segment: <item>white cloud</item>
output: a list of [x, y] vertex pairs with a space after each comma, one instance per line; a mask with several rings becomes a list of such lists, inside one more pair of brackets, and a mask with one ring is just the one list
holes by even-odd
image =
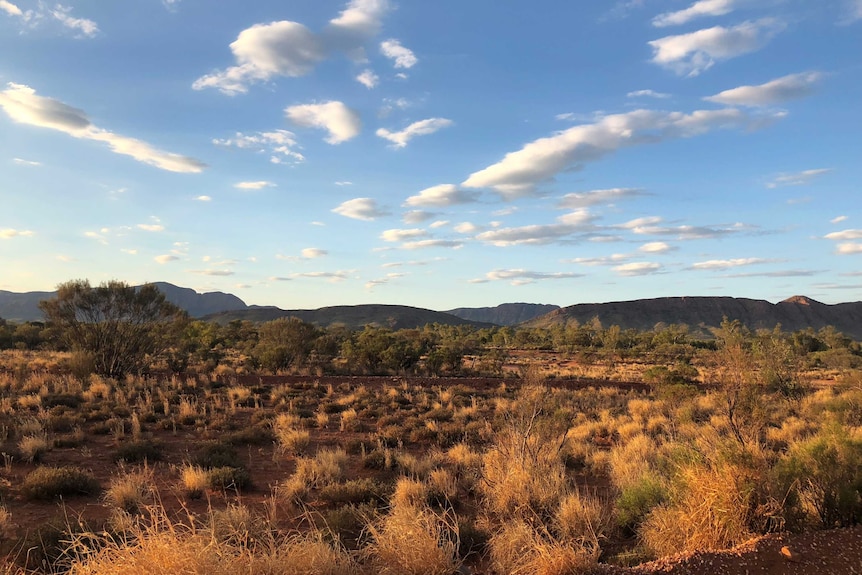
[[664, 242], [649, 242], [645, 244], [638, 248], [638, 251], [645, 253], [650, 253], [659, 254], [668, 252], [677, 249]]
[[566, 194], [558, 203], [558, 207], [565, 209], [575, 209], [584, 208], [599, 204], [611, 203], [617, 200], [629, 199], [644, 195], [642, 190], [635, 188], [614, 188], [610, 189], [591, 190], [587, 192]]
[[313, 279], [327, 279], [334, 284], [348, 279], [352, 271], [343, 271], [339, 270], [334, 272], [324, 272], [320, 271], [316, 272], [310, 272], [294, 273], [289, 277], [296, 279], [300, 278]]
[[40, 167], [43, 163], [36, 161], [28, 160], [20, 158], [13, 158], [13, 162], [17, 165], [25, 166], [30, 167]]
[[699, 0], [687, 8], [680, 10], [661, 14], [652, 19], [652, 24], [656, 27], [664, 27], [684, 24], [692, 20], [703, 17], [724, 15], [733, 11], [740, 2], [737, 0]]
[[635, 263], [629, 263], [620, 265], [613, 268], [619, 275], [630, 277], [631, 276], [637, 276], [648, 275], [659, 272], [662, 270], [661, 264], [649, 262], [637, 262]]
[[721, 227], [715, 226], [693, 226], [689, 225], [671, 226], [659, 226], [663, 219], [655, 216], [638, 218], [611, 227], [626, 229], [637, 235], [659, 235], [674, 236], [680, 240], [691, 240], [715, 238], [742, 232], [749, 228], [743, 224], [736, 224]]
[[71, 8], [57, 4], [55, 8], [50, 11], [51, 16], [61, 23], [65, 27], [79, 32], [84, 36], [92, 38], [99, 32], [98, 26], [94, 21], [84, 18], [78, 18], [71, 16]]
[[92, 125], [84, 111], [70, 106], [58, 100], [37, 95], [35, 90], [25, 85], [9, 83], [8, 88], [0, 93], [0, 106], [13, 121], [24, 124], [56, 130], [80, 139], [104, 142], [116, 153], [129, 156], [140, 162], [168, 171], [176, 172], [197, 173], [204, 169], [205, 164], [195, 159], [159, 150], [142, 141], [119, 135]]
[[613, 254], [609, 256], [586, 258], [576, 258], [564, 261], [564, 263], [575, 263], [588, 266], [604, 266], [617, 264], [629, 260], [632, 256], [628, 254]]
[[367, 221], [372, 221], [379, 217], [389, 215], [386, 211], [381, 209], [377, 206], [376, 201], [370, 198], [356, 198], [344, 202], [331, 211], [345, 217]]
[[382, 18], [389, 9], [388, 0], [352, 0], [337, 18], [332, 19], [322, 32], [315, 33], [302, 24], [290, 21], [281, 21], [255, 25], [242, 31], [230, 47], [237, 65], [203, 76], [194, 82], [193, 89], [216, 88], [229, 96], [247, 92], [249, 84], [266, 81], [278, 76], [296, 77], [308, 74], [320, 63], [337, 53], [343, 53], [357, 61], [364, 59], [363, 45], [371, 38], [378, 34]]
[[841, 215], [834, 218], [830, 220], [830, 223], [835, 224], [840, 223], [847, 220], [849, 218], [845, 215]]
[[680, 75], [696, 76], [710, 68], [717, 61], [730, 59], [758, 50], [784, 28], [784, 24], [772, 19], [762, 19], [757, 21], [747, 21], [729, 28], [718, 26], [685, 34], [665, 37], [649, 42], [654, 51], [653, 62], [670, 69]]
[[230, 270], [216, 270], [209, 269], [205, 270], [188, 270], [189, 273], [200, 275], [220, 277], [225, 277], [235, 275], [235, 272]]
[[296, 162], [302, 162], [306, 158], [293, 148], [300, 148], [295, 138], [295, 134], [286, 130], [275, 130], [267, 132], [259, 132], [249, 135], [237, 132], [233, 138], [221, 139], [213, 139], [212, 142], [217, 145], [245, 149], [252, 149], [260, 153], [267, 153], [271, 155], [270, 162], [278, 164], [285, 163], [285, 161]]
[[391, 229], [383, 231], [380, 236], [381, 239], [387, 242], [401, 242], [408, 239], [427, 236], [429, 234], [424, 230], [415, 228], [413, 229]]
[[862, 0], [845, 0], [845, 17], [838, 23], [846, 25], [854, 23], [862, 19]]
[[195, 198], [195, 200], [203, 202], [208, 202], [212, 200], [211, 196], [205, 195], [200, 195]]
[[491, 187], [506, 198], [514, 198], [532, 193], [536, 185], [564, 171], [578, 168], [587, 162], [595, 161], [620, 149], [636, 145], [655, 143], [670, 139], [691, 137], [717, 129], [752, 128], [762, 125], [763, 117], [752, 116], [736, 109], [698, 110], [691, 113], [654, 111], [642, 109], [625, 113], [606, 116], [594, 123], [575, 126], [549, 137], [541, 138], [525, 145], [521, 150], [509, 153], [499, 162], [470, 175], [462, 185], [473, 188]]
[[406, 147], [410, 140], [417, 136], [427, 135], [432, 134], [441, 129], [452, 125], [453, 121], [443, 118], [431, 118], [412, 123], [408, 127], [401, 131], [397, 132], [392, 132], [384, 128], [380, 128], [376, 131], [376, 135], [393, 143], [393, 147], [400, 148]]
[[0, 239], [10, 239], [14, 237], [26, 237], [33, 236], [34, 232], [30, 230], [20, 230], [9, 228], [4, 229], [0, 229]]
[[165, 254], [154, 257], [154, 261], [160, 264], [166, 264], [173, 261], [179, 260], [178, 256], [171, 254]]
[[447, 220], [439, 220], [432, 222], [429, 226], [430, 228], [435, 229], [441, 228], [447, 226], [450, 222]]
[[630, 98], [648, 97], [660, 99], [666, 99], [671, 97], [671, 95], [666, 93], [657, 92], [650, 89], [644, 89], [642, 90], [633, 91], [627, 93], [627, 97]]
[[165, 227], [161, 224], [155, 223], [157, 224], [138, 224], [137, 227], [139, 229], [150, 232], [160, 232], [165, 230]]
[[742, 105], [755, 107], [776, 105], [786, 101], [803, 97], [812, 93], [814, 84], [823, 76], [817, 72], [805, 72], [785, 76], [760, 85], [747, 85], [723, 91], [713, 96], [705, 97], [704, 100], [732, 106]]
[[510, 280], [511, 285], [524, 285], [543, 280], [550, 280], [571, 279], [581, 277], [583, 275], [569, 272], [557, 272], [553, 273], [532, 271], [524, 269], [498, 269], [486, 273], [486, 280], [475, 280], [471, 283], [481, 283], [484, 281], [505, 281]]
[[334, 145], [347, 141], [357, 136], [361, 129], [361, 122], [358, 114], [339, 101], [330, 101], [318, 104], [309, 104], [292, 106], [285, 109], [285, 114], [290, 120], [298, 125], [305, 127], [323, 129], [329, 132], [329, 136], [325, 138], [326, 142]]
[[16, 5], [12, 3], [7, 0], [0, 0], [0, 9], [6, 13], [11, 16], [23, 17], [24, 15], [23, 11]]
[[372, 89], [378, 85], [379, 77], [370, 69], [364, 69], [360, 74], [355, 77], [356, 81], [363, 85], [368, 89]]
[[461, 190], [457, 186], [450, 184], [442, 184], [427, 188], [421, 191], [416, 195], [410, 197], [405, 201], [404, 205], [418, 207], [443, 207], [474, 202], [478, 196], [476, 192]]
[[412, 210], [404, 213], [402, 219], [405, 223], [410, 224], [417, 224], [428, 220], [436, 216], [435, 213], [422, 210]]
[[323, 249], [315, 248], [306, 248], [301, 251], [301, 256], [306, 259], [315, 259], [323, 257], [328, 255], [328, 251]]
[[843, 243], [837, 245], [836, 249], [836, 253], [843, 255], [858, 254], [862, 253], [862, 243], [854, 243], [849, 242]]
[[823, 168], [819, 169], [810, 169], [795, 173], [783, 174], [776, 177], [765, 185], [769, 188], [775, 188], [785, 186], [807, 185], [816, 178], [832, 171], [832, 168]]
[[275, 183], [268, 181], [245, 181], [236, 183], [233, 187], [237, 189], [244, 190], [260, 190], [269, 187], [276, 187]]
[[853, 240], [862, 239], [862, 230], [856, 229], [849, 229], [838, 232], [834, 232], [830, 233], [825, 236], [826, 239], [835, 240]]
[[408, 69], [413, 67], [419, 61], [411, 50], [401, 45], [399, 41], [395, 39], [390, 39], [380, 43], [380, 51], [385, 57], [393, 61], [395, 69]]
[[474, 224], [470, 222], [464, 222], [457, 224], [454, 228], [455, 231], [462, 234], [471, 234], [476, 232], [479, 228]]
[[760, 258], [734, 258], [736, 259], [714, 260], [709, 260], [692, 264], [691, 268], [697, 270], [721, 270], [738, 267], [768, 263], [773, 260], [769, 260]]
[[348, 186], [353, 185], [353, 182], [349, 181], [336, 181], [335, 180], [334, 185], [339, 186]]
[[446, 248], [459, 249], [463, 246], [463, 242], [453, 240], [431, 239], [423, 240], [405, 242], [400, 248], [410, 250], [441, 247]]
[[480, 241], [500, 247], [506, 247], [516, 245], [542, 245], [561, 240], [578, 233], [588, 233], [594, 230], [593, 217], [586, 209], [575, 211], [557, 218], [557, 224], [531, 225], [519, 227], [497, 229], [480, 233], [475, 237]]

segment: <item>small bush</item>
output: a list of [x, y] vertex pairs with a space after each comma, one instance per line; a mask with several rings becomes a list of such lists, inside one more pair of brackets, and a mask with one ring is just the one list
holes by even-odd
[[151, 468], [145, 466], [139, 469], [129, 470], [121, 467], [119, 475], [114, 478], [104, 495], [104, 500], [109, 504], [128, 513], [138, 513], [148, 501], [150, 495], [154, 489], [154, 474]]
[[19, 440], [17, 445], [22, 459], [30, 463], [39, 462], [44, 454], [50, 450], [50, 444], [45, 434], [39, 434], [37, 435], [26, 435]]
[[223, 467], [232, 467], [236, 468], [243, 467], [243, 463], [240, 459], [236, 450], [232, 445], [222, 442], [209, 442], [200, 448], [192, 460], [194, 464], [206, 469], [211, 469]]
[[100, 487], [97, 480], [89, 473], [73, 467], [40, 467], [25, 476], [21, 489], [22, 493], [27, 499], [38, 500], [50, 500], [61, 496], [92, 495], [98, 492]]
[[114, 454], [114, 460], [129, 463], [135, 463], [147, 461], [150, 462], [161, 461], [163, 453], [162, 446], [149, 440], [142, 440], [140, 441], [134, 441], [121, 445]]
[[229, 467], [225, 466], [211, 469], [208, 474], [209, 482], [209, 486], [214, 489], [227, 490], [244, 490], [251, 486], [250, 474], [245, 468]]
[[377, 482], [369, 478], [351, 480], [343, 483], [335, 483], [322, 487], [318, 495], [320, 500], [334, 504], [357, 504], [369, 502], [374, 503], [379, 503], [384, 499], [386, 490], [384, 486]]
[[180, 472], [180, 476], [181, 486], [187, 497], [191, 499], [200, 499], [210, 484], [210, 480], [208, 471], [199, 466], [186, 464], [188, 465], [183, 466]]

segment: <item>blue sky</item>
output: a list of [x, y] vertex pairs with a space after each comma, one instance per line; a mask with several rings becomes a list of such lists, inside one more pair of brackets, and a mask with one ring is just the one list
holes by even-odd
[[800, 293], [828, 303], [862, 300], [862, 144], [862, 0], [534, 0], [337, 1], [81, 0], [0, 0], [0, 290], [49, 290], [67, 279], [166, 281], [204, 291], [231, 291], [250, 303], [295, 308], [385, 302], [438, 309], [525, 301], [560, 305], [682, 295], [721, 295], [777, 301]]

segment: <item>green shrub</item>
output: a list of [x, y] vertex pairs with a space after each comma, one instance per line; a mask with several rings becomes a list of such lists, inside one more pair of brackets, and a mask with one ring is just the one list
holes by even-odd
[[40, 467], [27, 475], [22, 484], [21, 490], [25, 498], [33, 500], [50, 500], [61, 496], [92, 495], [98, 492], [100, 488], [97, 480], [88, 472], [72, 467]]
[[193, 459], [193, 463], [206, 469], [213, 469], [223, 467], [227, 467], [240, 468], [244, 466], [235, 448], [230, 444], [223, 442], [208, 442], [200, 448]]
[[368, 502], [377, 503], [385, 500], [387, 489], [379, 483], [369, 478], [351, 480], [343, 483], [335, 483], [322, 487], [318, 495], [320, 500], [335, 504], [356, 504]]
[[226, 467], [222, 467], [212, 468], [209, 472], [209, 481], [210, 487], [214, 489], [231, 490], [245, 490], [251, 485], [251, 481], [249, 473], [245, 468], [224, 466]]
[[666, 500], [668, 491], [658, 478], [646, 473], [636, 482], [622, 490], [616, 502], [616, 518], [619, 526], [634, 533], [636, 529], [652, 509]]

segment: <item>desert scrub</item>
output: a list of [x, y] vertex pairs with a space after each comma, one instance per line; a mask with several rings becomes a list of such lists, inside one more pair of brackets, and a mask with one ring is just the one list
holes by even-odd
[[379, 503], [383, 501], [388, 490], [385, 486], [380, 483], [369, 478], [361, 478], [348, 481], [341, 483], [334, 483], [325, 486], [320, 489], [318, 495], [319, 499], [328, 503], [337, 504]]
[[369, 523], [367, 529], [372, 539], [363, 551], [366, 558], [378, 573], [385, 575], [450, 575], [458, 570], [462, 562], [458, 554], [460, 543], [457, 518], [450, 514], [436, 514], [425, 506], [403, 505], [393, 508], [389, 514]]
[[46, 434], [25, 435], [19, 440], [17, 445], [19, 453], [22, 459], [30, 463], [39, 462], [44, 454], [50, 450], [50, 444]]
[[117, 449], [114, 455], [115, 460], [127, 463], [148, 462], [154, 462], [162, 460], [163, 449], [159, 444], [149, 440], [140, 440], [138, 441], [133, 441], [120, 445]]
[[90, 473], [73, 467], [43, 467], [36, 469], [28, 474], [24, 479], [21, 487], [21, 491], [25, 498], [35, 500], [50, 500], [61, 496], [92, 495], [99, 491], [99, 483]]
[[137, 513], [141, 511], [145, 504], [149, 503], [155, 489], [153, 469], [145, 466], [133, 469], [127, 469], [121, 465], [118, 474], [112, 479], [110, 484], [103, 496], [104, 501], [114, 507], [128, 513]]
[[210, 480], [209, 471], [199, 466], [186, 464], [180, 470], [180, 487], [187, 497], [191, 499], [200, 499], [210, 484]]
[[492, 535], [488, 543], [490, 559], [497, 572], [509, 575], [568, 575], [574, 573], [585, 572], [596, 564], [598, 557], [598, 548], [584, 548], [556, 538], [543, 526], [535, 527], [524, 521], [517, 520], [507, 523]]

